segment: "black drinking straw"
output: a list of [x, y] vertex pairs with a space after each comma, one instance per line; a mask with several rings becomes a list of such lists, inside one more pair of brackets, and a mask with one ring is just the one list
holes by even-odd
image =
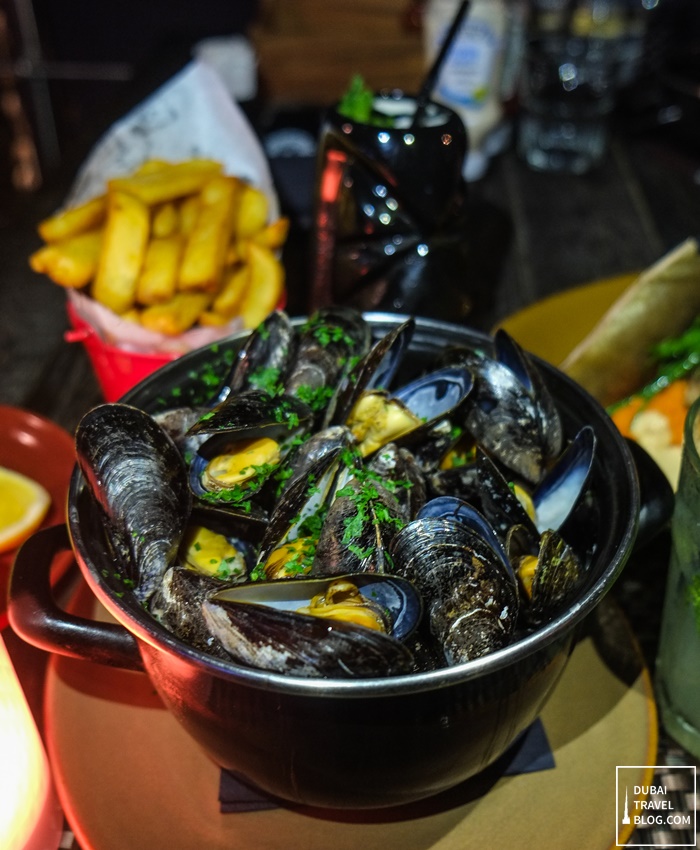
[[417, 96], [416, 107], [411, 126], [416, 128], [421, 123], [427, 104], [440, 72], [445, 59], [468, 11], [470, 4], [470, 0], [462, 0], [434, 62], [430, 68]]

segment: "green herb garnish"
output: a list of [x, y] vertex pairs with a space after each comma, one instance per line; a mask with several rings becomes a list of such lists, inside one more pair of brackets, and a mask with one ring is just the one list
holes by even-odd
[[375, 96], [373, 91], [365, 85], [363, 77], [356, 73], [352, 77], [348, 88], [340, 99], [337, 110], [342, 115], [356, 122], [377, 126], [392, 127], [394, 122], [392, 118], [384, 114], [377, 112], [374, 108]]

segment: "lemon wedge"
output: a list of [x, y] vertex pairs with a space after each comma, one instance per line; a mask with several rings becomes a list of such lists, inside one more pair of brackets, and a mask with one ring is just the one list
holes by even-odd
[[48, 511], [51, 501], [50, 493], [40, 484], [27, 476], [0, 466], [0, 552], [11, 550], [21, 543], [40, 526]]

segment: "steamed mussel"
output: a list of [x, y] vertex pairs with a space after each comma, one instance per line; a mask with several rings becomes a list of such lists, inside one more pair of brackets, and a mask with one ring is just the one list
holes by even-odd
[[[567, 607], [582, 586], [591, 553], [582, 543], [596, 514], [591, 509], [590, 475], [596, 453], [592, 428], [566, 436], [559, 413], [535, 362], [502, 331], [495, 336], [493, 353], [451, 348], [407, 381], [402, 369], [415, 325], [411, 319], [375, 341], [361, 313], [331, 307], [298, 326], [276, 312], [247, 339], [213, 397], [187, 407], [162, 406], [153, 415], [124, 404], [100, 405], [83, 418], [76, 435], [80, 467], [99, 510], [116, 567], [127, 577], [138, 602], [172, 634], [201, 651], [242, 665], [295, 675], [339, 677], [400, 675], [423, 669], [411, 647], [429, 646], [433, 666], [460, 664], [493, 652], [546, 623]], [[171, 427], [177, 412], [186, 426], [176, 434]]]

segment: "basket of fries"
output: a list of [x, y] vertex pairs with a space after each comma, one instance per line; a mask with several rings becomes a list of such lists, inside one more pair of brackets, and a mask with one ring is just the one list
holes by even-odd
[[177, 356], [245, 328], [253, 328], [273, 310], [285, 305], [285, 276], [280, 256], [290, 222], [277, 214], [277, 204], [264, 157], [252, 132], [211, 69], [195, 63], [114, 127], [94, 149], [64, 207], [37, 225], [43, 245], [28, 258], [32, 269], [66, 288], [68, 316], [72, 327], [65, 339], [83, 342], [106, 400], [116, 400], [139, 381]]

